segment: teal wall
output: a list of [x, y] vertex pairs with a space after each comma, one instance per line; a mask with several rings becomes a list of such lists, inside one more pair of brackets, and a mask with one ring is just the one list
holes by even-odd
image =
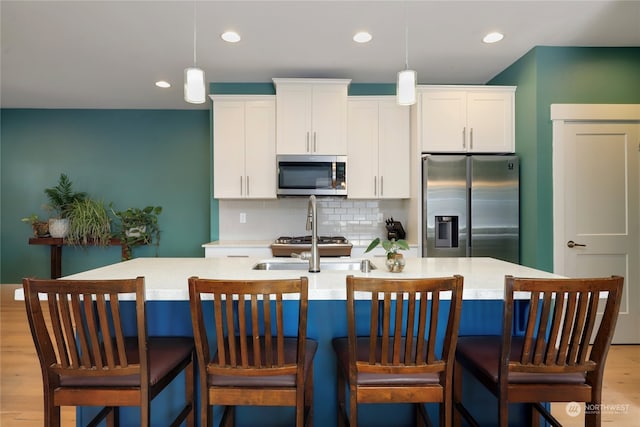
[[[17, 283], [25, 276], [47, 277], [49, 273], [49, 248], [45, 246], [29, 246], [30, 227], [18, 220], [32, 213], [47, 217], [41, 206], [47, 202], [43, 190], [55, 184], [61, 172], [67, 173], [78, 189], [121, 208], [132, 206], [161, 205], [165, 209], [160, 217], [162, 233], [158, 255], [163, 256], [203, 256], [201, 244], [218, 238], [218, 204], [211, 196], [211, 115], [209, 110], [44, 110], [6, 109], [0, 111], [0, 235], [1, 283]], [[523, 264], [547, 270], [553, 269], [552, 236], [552, 138], [549, 111], [551, 103], [640, 103], [640, 48], [570, 48], [538, 47], [529, 52], [489, 82], [489, 84], [516, 85], [516, 151], [521, 157], [521, 252]], [[65, 247], [63, 251], [63, 274], [69, 274], [120, 261], [120, 248], [81, 248]], [[243, 93], [274, 94], [273, 83], [251, 83], [223, 84], [211, 83], [210, 93]], [[354, 84], [350, 86], [349, 95], [393, 95], [395, 84]], [[155, 256], [154, 248], [136, 248], [134, 256]]]
[[[209, 110], [57, 110], [5, 109], [0, 111], [1, 197], [1, 235], [0, 239], [1, 283], [19, 283], [24, 276], [49, 277], [49, 246], [28, 246], [31, 228], [19, 220], [33, 212], [45, 218], [49, 215], [41, 208], [47, 201], [43, 190], [56, 184], [60, 173], [68, 173], [76, 190], [88, 192], [94, 198], [113, 203], [119, 209], [157, 205], [164, 207], [160, 217], [161, 237], [158, 256], [203, 256], [202, 244], [210, 240], [210, 136]], [[88, 248], [63, 247], [62, 274], [69, 274], [120, 261], [120, 247]], [[134, 256], [155, 256], [155, 247], [139, 247], [134, 250]]]
[[552, 123], [550, 119], [550, 105], [556, 103], [616, 104], [640, 103], [640, 47], [616, 48], [536, 47], [489, 82], [498, 85], [517, 85], [516, 100], [516, 151], [521, 157], [521, 262], [526, 265], [551, 271], [553, 267]]

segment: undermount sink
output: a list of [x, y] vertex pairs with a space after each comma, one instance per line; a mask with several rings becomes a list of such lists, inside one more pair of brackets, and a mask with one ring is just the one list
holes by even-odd
[[[309, 270], [309, 262], [305, 260], [288, 260], [268, 260], [259, 262], [252, 267], [253, 270]], [[360, 270], [361, 260], [359, 259], [327, 259], [320, 259], [320, 271], [326, 270], [351, 271]], [[370, 262], [370, 269], [376, 269], [376, 267]]]

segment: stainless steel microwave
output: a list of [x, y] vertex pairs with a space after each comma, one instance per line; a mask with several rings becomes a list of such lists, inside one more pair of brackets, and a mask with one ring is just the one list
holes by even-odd
[[346, 170], [347, 156], [315, 155], [278, 155], [277, 160], [277, 194], [283, 196], [327, 195], [347, 195]]

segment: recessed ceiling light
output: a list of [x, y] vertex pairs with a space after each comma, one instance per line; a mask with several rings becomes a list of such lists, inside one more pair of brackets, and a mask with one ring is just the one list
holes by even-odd
[[155, 83], [156, 86], [162, 88], [167, 88], [171, 87], [171, 84], [169, 82], [162, 80], [160, 81], [155, 82]]
[[233, 31], [227, 31], [222, 34], [221, 37], [224, 41], [231, 43], [235, 43], [240, 41], [241, 39], [240, 35], [237, 32]]
[[366, 43], [372, 40], [372, 35], [366, 31], [362, 31], [357, 33], [353, 36], [353, 40], [358, 43]]
[[488, 34], [481, 40], [485, 43], [494, 43], [499, 41], [503, 39], [504, 37], [505, 36], [501, 33], [497, 32], [492, 32]]

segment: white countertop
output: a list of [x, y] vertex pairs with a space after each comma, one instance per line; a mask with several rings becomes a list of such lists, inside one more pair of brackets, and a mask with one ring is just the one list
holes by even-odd
[[274, 241], [260, 240], [220, 240], [206, 243], [202, 245], [203, 248], [212, 247], [245, 247], [268, 248]]
[[[349, 273], [358, 276], [400, 278], [433, 277], [450, 276], [456, 274], [464, 276], [464, 286], [463, 299], [472, 300], [503, 299], [505, 274], [518, 277], [555, 278], [563, 277], [554, 274], [490, 258], [406, 258], [406, 267], [402, 273], [387, 273], [382, 259], [372, 259], [377, 269], [370, 272], [325, 270], [318, 273], [310, 273], [306, 270], [252, 270], [253, 265], [264, 260], [259, 258], [157, 258], [138, 258], [63, 277], [67, 279], [107, 279], [130, 278], [141, 276], [145, 277], [147, 300], [188, 300], [188, 289], [187, 280], [191, 275], [206, 278], [237, 279], [259, 279], [292, 278], [303, 276], [309, 277], [309, 300], [346, 300], [345, 278]], [[20, 300], [24, 299], [22, 287], [15, 292], [15, 299]], [[334, 258], [322, 258], [323, 262], [340, 262]], [[281, 257], [275, 260], [283, 262]]]
[[[218, 241], [214, 241], [202, 244], [202, 248], [230, 247], [255, 247], [259, 248], [270, 247], [274, 240], [220, 240]], [[367, 248], [371, 241], [372, 240], [348, 240], [355, 247], [362, 247]], [[418, 245], [412, 242], [408, 242], [410, 247], [417, 247]]]

